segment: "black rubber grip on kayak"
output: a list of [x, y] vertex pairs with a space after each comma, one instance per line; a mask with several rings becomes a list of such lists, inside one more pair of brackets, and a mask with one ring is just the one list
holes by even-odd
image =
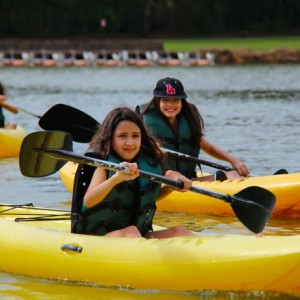
[[65, 244], [61, 246], [61, 250], [64, 251], [68, 250], [76, 252], [81, 253], [83, 249], [82, 247], [68, 244]]

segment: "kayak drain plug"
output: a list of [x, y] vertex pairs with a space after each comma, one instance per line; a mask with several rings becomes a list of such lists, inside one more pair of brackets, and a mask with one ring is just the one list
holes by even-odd
[[83, 247], [67, 244], [65, 244], [61, 246], [61, 250], [64, 251], [71, 250], [69, 251], [74, 251], [80, 253], [81, 253], [83, 249], [81, 248]]

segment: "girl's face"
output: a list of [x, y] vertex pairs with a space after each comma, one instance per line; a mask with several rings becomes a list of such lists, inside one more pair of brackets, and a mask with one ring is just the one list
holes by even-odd
[[133, 122], [124, 120], [119, 123], [113, 133], [112, 140], [112, 148], [120, 157], [126, 161], [131, 161], [138, 153], [141, 147], [141, 131], [139, 127]]
[[172, 119], [176, 118], [176, 117], [180, 112], [182, 108], [182, 103], [181, 99], [175, 98], [161, 98], [159, 103], [160, 109], [160, 110], [167, 118]]

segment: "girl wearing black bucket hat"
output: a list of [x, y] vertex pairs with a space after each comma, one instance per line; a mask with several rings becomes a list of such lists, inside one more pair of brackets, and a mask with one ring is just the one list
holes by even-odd
[[177, 158], [171, 155], [166, 155], [167, 168], [178, 171], [189, 178], [204, 181], [235, 179], [241, 176], [248, 176], [249, 172], [247, 166], [239, 160], [220, 148], [210, 143], [204, 136], [204, 121], [196, 106], [186, 101], [187, 96], [181, 82], [175, 78], [166, 77], [158, 81], [153, 92], [154, 98], [148, 103], [143, 105], [137, 106], [136, 111], [139, 112], [143, 119], [145, 124], [157, 138], [160, 145], [167, 149], [180, 152], [197, 158], [201, 149], [209, 155], [215, 158], [229, 162], [236, 171], [225, 172], [221, 171], [217, 171], [214, 175], [201, 177], [197, 178], [196, 167], [197, 163], [181, 158]]

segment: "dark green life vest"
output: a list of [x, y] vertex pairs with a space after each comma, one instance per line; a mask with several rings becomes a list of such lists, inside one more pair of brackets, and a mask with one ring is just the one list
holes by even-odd
[[[175, 132], [170, 125], [154, 107], [150, 107], [145, 114], [141, 115], [145, 124], [159, 141], [163, 147], [168, 149], [187, 154], [191, 156], [198, 157], [200, 150], [200, 144], [197, 148], [192, 142], [192, 133], [188, 122], [184, 116], [180, 113], [178, 120], [178, 132]], [[192, 178], [196, 177], [196, 163], [191, 161], [180, 158], [177, 158], [168, 153], [166, 156], [166, 163], [167, 169], [175, 170], [183, 174], [188, 178]], [[136, 111], [142, 111], [144, 105], [136, 107]]]
[[[100, 235], [104, 235], [109, 232], [127, 227], [131, 225], [135, 225], [143, 236], [152, 229], [152, 222], [156, 208], [155, 203], [159, 193], [161, 185], [160, 184], [141, 177], [131, 181], [124, 181], [113, 188], [103, 201], [91, 208], [86, 208], [83, 203], [83, 198], [93, 175], [95, 168], [87, 165], [82, 165], [78, 168], [75, 179], [77, 190], [74, 189], [72, 211], [72, 232], [77, 233]], [[153, 166], [150, 164], [154, 163], [152, 159], [144, 155], [136, 161], [138, 163], [139, 169], [161, 175], [162, 171], [159, 165]], [[108, 160], [115, 163], [120, 163], [120, 160], [111, 155]], [[111, 177], [115, 172], [110, 170], [107, 177]]]

